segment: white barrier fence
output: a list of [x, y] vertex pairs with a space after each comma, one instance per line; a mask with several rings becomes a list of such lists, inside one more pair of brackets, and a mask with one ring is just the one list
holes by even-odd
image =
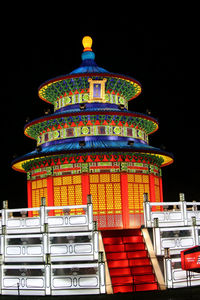
[[[35, 208], [11, 209], [2, 209], [0, 212], [0, 225], [2, 230], [6, 230], [6, 232], [10, 234], [27, 233], [39, 233], [45, 231], [45, 227], [48, 223], [48, 231], [51, 232], [81, 231], [88, 231], [93, 230], [93, 213], [92, 204], [86, 204], [88, 205], [68, 206], [64, 206], [50, 207], [43, 205], [41, 207]], [[70, 211], [81, 211], [81, 214], [70, 214]], [[26, 216], [31, 213], [37, 215], [33, 217], [28, 217]], [[59, 215], [54, 215], [56, 210]]]
[[186, 271], [181, 268], [181, 258], [165, 258], [164, 262], [164, 266], [165, 282], [167, 287], [170, 288], [179, 288], [189, 286], [193, 286], [200, 285], [200, 273]]
[[92, 204], [91, 202], [86, 205], [72, 206], [47, 207], [44, 205], [38, 208], [22, 209], [8, 209], [4, 203], [4, 209], [0, 210], [1, 215], [0, 224], [1, 224], [0, 243], [0, 294], [5, 295], [63, 295], [96, 294], [105, 293], [106, 286], [105, 277], [105, 268], [101, 253], [99, 250], [99, 233], [93, 220], [93, 213]]
[[10, 235], [1, 235], [1, 245], [0, 249], [1, 259], [5, 262], [45, 262], [48, 254], [51, 256], [51, 262], [62, 261], [89, 261], [98, 260], [99, 247], [98, 246], [99, 233], [96, 231], [91, 232], [59, 233], [28, 234]]
[[170, 249], [170, 254], [172, 255], [176, 254], [180, 254], [180, 251], [200, 244], [200, 226], [182, 226], [180, 227], [175, 227], [171, 228], [163, 227], [157, 227], [153, 228], [153, 242], [156, 255], [164, 255], [165, 253], [165, 249]]
[[[155, 223], [159, 223], [159, 227], [165, 227], [182, 226], [193, 225], [195, 219], [197, 225], [200, 225], [200, 202], [188, 202], [184, 201], [174, 202], [154, 202], [144, 201], [144, 215], [145, 227], [155, 227]], [[156, 210], [158, 206], [161, 211]]]
[[63, 295], [96, 294], [105, 293], [105, 278], [104, 263], [96, 262], [89, 263], [65, 264], [53, 265], [49, 264], [41, 265], [0, 265], [1, 279], [1, 294], [4, 295]]

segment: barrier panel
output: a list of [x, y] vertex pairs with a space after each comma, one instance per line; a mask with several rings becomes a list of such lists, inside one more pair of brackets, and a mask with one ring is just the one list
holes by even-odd
[[[45, 231], [45, 225], [48, 224], [48, 228], [49, 232], [84, 231], [89, 231], [93, 230], [93, 211], [92, 204], [86, 204], [88, 205], [70, 206], [63, 206], [51, 207], [43, 206], [36, 208], [10, 209], [2, 209], [0, 213], [1, 213], [2, 217], [0, 221], [1, 228], [1, 232], [6, 229], [7, 233], [11, 234], [26, 233], [40, 233]], [[31, 212], [35, 212], [38, 216], [30, 217], [26, 216]], [[52, 214], [55, 210], [59, 211], [59, 215], [52, 216]], [[80, 212], [81, 209], [82, 214], [74, 214], [77, 209]]]
[[164, 255], [166, 247], [170, 249], [170, 254], [180, 254], [181, 249], [182, 250], [199, 244], [199, 242], [200, 226], [182, 226], [180, 227], [175, 227], [171, 228], [161, 227], [154, 227], [153, 230], [153, 239], [154, 247], [156, 255]]
[[106, 288], [105, 273], [105, 266], [99, 251], [99, 234], [93, 221], [92, 203], [91, 202], [86, 205], [74, 206], [69, 206], [47, 207], [44, 205], [38, 208], [20, 209], [8, 209], [6, 205], [1, 211], [0, 260], [0, 294], [5, 295], [65, 295], [96, 294], [105, 293]]
[[[196, 225], [200, 225], [200, 203], [194, 202], [178, 201], [180, 202], [153, 202], [145, 201], [144, 204], [144, 219], [145, 227], [155, 227], [155, 223], [157, 223], [158, 221], [160, 227], [165, 227], [182, 226], [193, 225], [194, 219], [196, 219]], [[155, 207], [156, 207], [158, 206], [162, 207], [162, 211], [154, 211]]]
[[63, 295], [96, 294], [105, 293], [105, 274], [104, 263], [96, 263], [93, 262], [89, 263], [66, 264], [52, 265], [48, 264], [44, 265], [0, 265], [1, 279], [1, 294], [4, 295]]
[[181, 258], [165, 258], [164, 263], [165, 282], [168, 288], [178, 288], [183, 287], [200, 285], [200, 273], [193, 272], [182, 270], [181, 265]]

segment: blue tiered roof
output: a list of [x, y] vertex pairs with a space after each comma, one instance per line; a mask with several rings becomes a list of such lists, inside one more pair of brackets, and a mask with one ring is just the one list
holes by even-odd
[[[23, 163], [31, 159], [36, 159], [40, 157], [45, 157], [67, 153], [89, 153], [101, 151], [111, 152], [116, 151], [131, 152], [135, 152], [159, 155], [163, 157], [164, 161], [163, 165], [173, 162], [172, 155], [149, 145], [141, 140], [128, 137], [124, 137], [108, 135], [108, 136], [95, 135], [93, 136], [72, 137], [72, 138], [51, 141], [39, 146], [33, 151], [25, 155], [20, 157], [13, 162], [13, 168], [23, 171]], [[123, 85], [131, 89], [134, 85], [136, 88], [129, 97], [127, 91], [125, 96], [127, 101], [137, 96], [141, 91], [141, 85], [134, 79], [120, 75], [111, 73], [97, 65], [95, 61], [95, 55], [91, 48], [91, 44], [86, 46], [82, 55], [82, 62], [80, 66], [67, 75], [55, 78], [42, 85], [39, 89], [39, 97], [50, 103], [54, 103], [56, 101], [56, 97], [62, 97], [65, 88], [70, 86], [74, 89], [80, 88], [79, 83], [84, 85], [88, 93], [88, 89], [86, 82], [88, 85], [88, 78], [107, 78], [107, 82], [109, 82], [108, 90], [115, 87], [117, 91], [122, 91], [122, 87]], [[122, 111], [118, 105], [109, 103], [99, 102], [88, 102], [83, 111], [78, 104], [69, 105], [57, 110], [54, 114], [48, 116], [48, 120], [52, 120], [58, 118], [63, 114], [70, 116], [76, 113], [83, 114], [91, 114], [91, 112], [102, 114], [106, 112], [116, 112], [116, 115]], [[41, 123], [45, 118], [40, 118], [25, 126], [31, 126], [31, 123]], [[143, 115], [153, 122], [156, 120], [145, 115], [139, 114], [141, 119]], [[122, 112], [129, 114], [135, 114], [124, 108]], [[132, 140], [132, 144], [128, 142]], [[72, 94], [75, 93], [73, 89]], [[138, 86], [140, 89], [137, 90]], [[80, 143], [81, 141], [85, 143]]]

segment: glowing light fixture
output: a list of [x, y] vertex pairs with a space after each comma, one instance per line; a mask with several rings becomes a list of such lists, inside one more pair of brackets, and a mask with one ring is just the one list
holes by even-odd
[[88, 51], [92, 51], [92, 47], [91, 49], [92, 45], [92, 41], [93, 42], [91, 37], [89, 36], [85, 36], [84, 38], [83, 36], [82, 43], [84, 48], [83, 52]]

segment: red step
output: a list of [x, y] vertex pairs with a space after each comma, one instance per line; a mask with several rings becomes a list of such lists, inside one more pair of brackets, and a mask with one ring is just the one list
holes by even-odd
[[120, 285], [133, 284], [133, 277], [131, 276], [120, 276], [118, 277], [113, 277], [112, 280], [112, 285], [114, 286], [118, 285], [118, 286]]
[[110, 275], [111, 277], [120, 276], [127, 276], [132, 274], [131, 271], [132, 270], [128, 267], [129, 268], [112, 268], [108, 271], [110, 271]]
[[134, 291], [142, 291], [153, 290], [157, 290], [158, 288], [157, 283], [145, 283], [147, 284], [134, 285]]
[[106, 253], [113, 252], [124, 252], [125, 250], [125, 245], [123, 244], [119, 244], [121, 245], [105, 245], [105, 249]]
[[150, 261], [149, 258], [139, 258], [135, 259], [130, 259], [129, 261], [129, 265], [130, 267], [139, 266], [145, 266], [150, 265]]
[[153, 273], [152, 266], [150, 265], [148, 266], [138, 266], [130, 268], [131, 272], [132, 275], [147, 274], [151, 274]]
[[155, 283], [155, 275], [153, 274], [148, 274], [144, 275], [135, 275], [133, 276], [133, 280], [134, 284], [139, 284], [143, 283], [141, 284], [146, 283], [144, 284], [149, 283]]
[[102, 231], [102, 235], [109, 269], [114, 293], [122, 293], [138, 291], [154, 290], [158, 289], [157, 283], [154, 276], [153, 271], [143, 239], [140, 229], [129, 229], [127, 230], [114, 230]]
[[123, 243], [142, 243], [143, 241], [143, 237], [141, 236], [124, 236], [122, 237]]
[[113, 292], [116, 293], [124, 293], [133, 292], [133, 286], [131, 283], [130, 285], [120, 286], [114, 286], [113, 288]]
[[127, 253], [128, 259], [131, 258], [144, 258], [148, 257], [148, 254], [146, 250], [138, 250], [140, 251], [128, 252]]
[[103, 237], [103, 241], [104, 245], [113, 245], [117, 244], [115, 245], [123, 244], [122, 237], [105, 237], [104, 239]]
[[113, 261], [108, 261], [108, 267], [111, 268], [124, 268], [129, 267], [129, 261], [127, 260], [117, 260]]
[[145, 244], [143, 243], [134, 243], [130, 244], [125, 244], [120, 246], [124, 246], [124, 251], [132, 251], [141, 250], [145, 250]]
[[120, 260], [127, 259], [127, 253], [125, 252], [118, 252], [110, 253], [112, 252], [108, 253], [107, 252], [106, 258], [107, 256], [107, 260]]
[[101, 233], [103, 238], [106, 237], [110, 237], [127, 236], [133, 236], [142, 235], [140, 229], [129, 229], [125, 230], [102, 230]]

